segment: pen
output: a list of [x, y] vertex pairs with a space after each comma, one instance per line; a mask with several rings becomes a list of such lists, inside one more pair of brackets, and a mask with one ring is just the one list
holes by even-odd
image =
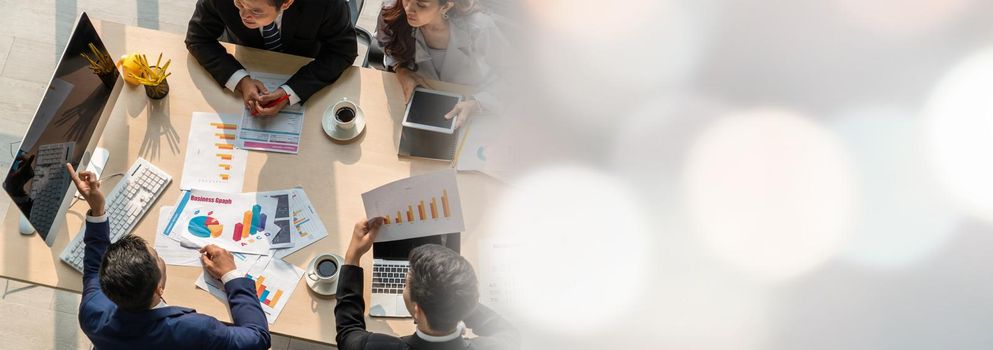
[[283, 96], [273, 101], [268, 104], [261, 106], [264, 108], [269, 108], [273, 107], [277, 105], [283, 101], [285, 101], [289, 99], [289, 95], [283, 95]]
[[[283, 95], [283, 96], [267, 104], [261, 106], [261, 108], [271, 108], [279, 104], [280, 103], [289, 99], [289, 95]], [[253, 111], [253, 115], [256, 115], [255, 111]]]

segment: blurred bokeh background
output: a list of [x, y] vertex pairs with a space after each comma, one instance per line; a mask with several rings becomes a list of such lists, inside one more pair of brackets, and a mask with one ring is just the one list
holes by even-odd
[[519, 14], [524, 24], [518, 87], [506, 140], [514, 152], [515, 175], [490, 228], [502, 236], [494, 254], [515, 288], [506, 308], [528, 333], [528, 349], [993, 349], [993, 2], [980, 0], [744, 0], [730, 1], [632, 0], [609, 2], [553, 0], [523, 0]]

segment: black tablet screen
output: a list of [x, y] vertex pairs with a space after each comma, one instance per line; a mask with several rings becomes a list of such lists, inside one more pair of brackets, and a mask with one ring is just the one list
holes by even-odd
[[444, 116], [453, 109], [458, 102], [460, 98], [421, 91], [415, 91], [407, 119], [408, 122], [446, 129], [450, 129], [455, 119], [445, 119]]

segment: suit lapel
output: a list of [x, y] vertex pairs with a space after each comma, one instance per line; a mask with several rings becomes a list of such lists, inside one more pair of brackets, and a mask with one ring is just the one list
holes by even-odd
[[449, 44], [445, 54], [445, 59], [438, 75], [441, 81], [459, 82], [463, 79], [458, 79], [457, 76], [465, 73], [469, 66], [470, 41], [468, 37], [468, 32], [461, 27], [461, 22], [453, 20], [450, 32]]
[[280, 35], [282, 43], [286, 49], [285, 52], [295, 51], [296, 48], [289, 45], [303, 19], [302, 17], [305, 11], [303, 10], [304, 2], [302, 1], [295, 1], [290, 7], [283, 12], [280, 27]]
[[413, 34], [415, 38], [415, 55], [414, 60], [418, 67], [418, 72], [424, 77], [433, 80], [441, 80], [438, 72], [435, 68], [431, 61], [432, 59], [427, 45], [422, 32], [418, 29], [415, 29]]

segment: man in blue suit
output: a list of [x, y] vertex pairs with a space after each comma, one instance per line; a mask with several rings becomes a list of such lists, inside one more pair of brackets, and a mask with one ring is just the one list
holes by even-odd
[[266, 318], [259, 304], [253, 281], [237, 274], [233, 258], [229, 252], [214, 245], [204, 247], [201, 260], [209, 274], [223, 281], [234, 325], [229, 327], [212, 317], [196, 313], [193, 309], [167, 305], [162, 297], [166, 280], [165, 263], [143, 239], [129, 234], [113, 244], [109, 243], [109, 225], [104, 208], [105, 200], [95, 175], [90, 172], [76, 173], [71, 164], [67, 164], [67, 169], [75, 185], [90, 207], [86, 220], [83, 283], [84, 287], [79, 312], [80, 327], [99, 350], [118, 349], [269, 349], [270, 339]]

